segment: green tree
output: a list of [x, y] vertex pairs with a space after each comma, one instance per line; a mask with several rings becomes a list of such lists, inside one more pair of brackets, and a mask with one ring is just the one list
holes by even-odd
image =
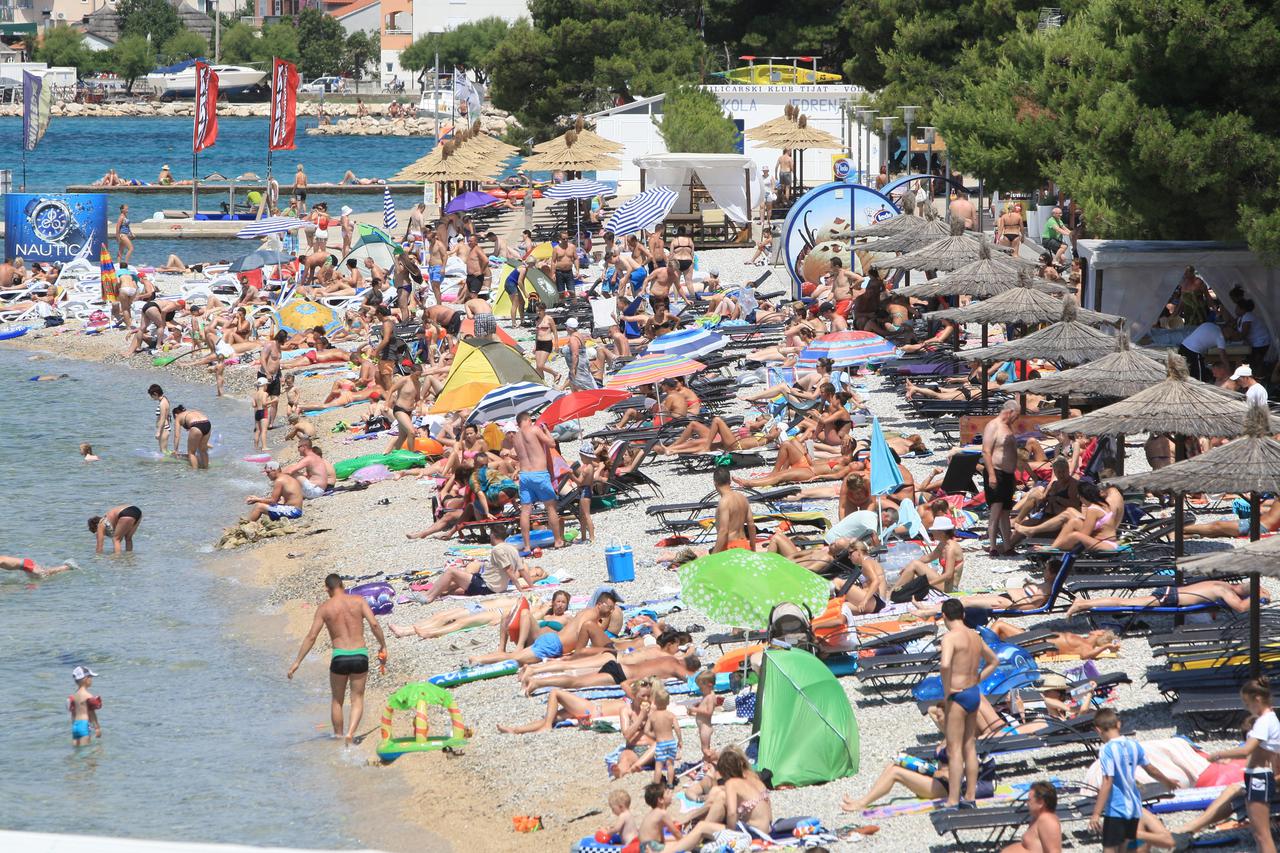
[[223, 29], [221, 36], [222, 61], [231, 64], [244, 64], [255, 61], [257, 57], [259, 37], [252, 27], [238, 21], [236, 21]]
[[725, 114], [718, 99], [711, 93], [695, 86], [682, 86], [667, 93], [664, 99], [662, 120], [653, 119], [668, 151], [686, 153], [732, 153], [736, 151], [738, 131], [733, 123]]
[[120, 0], [116, 5], [117, 20], [122, 36], [137, 35], [145, 38], [149, 37], [152, 45], [163, 45], [183, 27], [174, 7], [166, 0]]
[[[702, 3], [687, 3], [664, 11], [664, 17], [677, 17], [690, 28], [698, 28], [698, 9], [704, 10], [703, 29], [707, 43], [725, 46], [723, 61], [738, 65], [736, 57], [743, 55], [775, 56], [805, 54], [817, 55], [819, 70], [839, 73], [854, 47], [849, 35], [846, 22], [840, 14], [840, 5], [820, 0], [795, 0], [782, 4], [769, 0], [706, 0]], [[802, 67], [812, 68], [811, 63], [801, 63]]]
[[307, 7], [297, 17], [295, 23], [299, 48], [299, 71], [305, 80], [323, 76], [340, 74], [343, 69], [343, 57], [346, 34], [342, 26], [337, 20], [313, 7]]
[[301, 52], [299, 48], [299, 32], [292, 22], [286, 19], [274, 24], [267, 25], [262, 28], [261, 35], [256, 44], [254, 54], [254, 61], [265, 63], [277, 58], [296, 63], [301, 60]]
[[357, 81], [363, 79], [371, 64], [376, 68], [380, 53], [380, 35], [376, 32], [369, 32], [357, 31], [348, 35], [344, 44], [343, 63], [343, 71]]
[[952, 101], [938, 104], [936, 119], [958, 168], [989, 176], [1003, 187], [1034, 188], [1049, 179], [1083, 206], [1088, 231], [1100, 237], [1163, 239], [1245, 239], [1272, 261], [1280, 258], [1280, 116], [1273, 108], [1280, 91], [1280, 24], [1272, 13], [1236, 0], [1093, 0], [1085, 13], [1070, 16], [1063, 28], [1044, 32], [1026, 31], [1010, 37], [995, 58], [986, 80], [968, 80]]
[[489, 17], [440, 33], [430, 33], [417, 39], [401, 54], [400, 65], [408, 70], [419, 72], [432, 68], [438, 52], [442, 70], [460, 66], [474, 70], [479, 81], [486, 84], [492, 75], [492, 65], [495, 49], [510, 33], [512, 25], [500, 17]]
[[206, 40], [198, 34], [184, 27], [164, 42], [159, 51], [159, 57], [166, 65], [189, 59], [202, 58], [209, 55], [209, 46]]
[[58, 24], [45, 31], [35, 54], [35, 60], [52, 66], [76, 67], [78, 75], [84, 75], [91, 63], [91, 53], [85, 44], [82, 33], [65, 24]]
[[131, 93], [135, 81], [156, 67], [157, 63], [156, 51], [143, 35], [128, 35], [121, 38], [113, 48], [114, 70], [126, 83], [126, 90]]
[[695, 83], [706, 54], [695, 30], [677, 20], [665, 20], [657, 11], [626, 0], [530, 0], [533, 23], [517, 21], [491, 56], [492, 82], [490, 92], [494, 105], [512, 111], [524, 126], [541, 138], [551, 136], [558, 121], [566, 116], [611, 107], [616, 101], [665, 92], [682, 83]]

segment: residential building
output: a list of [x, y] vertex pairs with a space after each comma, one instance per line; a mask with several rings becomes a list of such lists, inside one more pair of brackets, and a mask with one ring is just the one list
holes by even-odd
[[429, 33], [442, 32], [489, 17], [499, 17], [511, 22], [523, 17], [530, 17], [526, 0], [413, 0], [413, 39]]
[[[120, 36], [119, 24], [114, 5], [103, 4], [93, 11], [76, 19], [85, 34], [86, 43], [91, 49], [98, 50], [107, 49], [116, 43]], [[203, 36], [211, 45], [213, 40], [214, 22], [208, 15], [186, 2], [174, 3], [179, 17], [184, 27]]]
[[416, 74], [399, 66], [399, 55], [417, 36], [415, 30], [415, 3], [411, 0], [381, 0], [381, 52], [379, 66], [381, 81], [384, 87], [400, 83], [404, 84], [406, 91], [411, 92], [416, 90]]
[[381, 5], [380, 0], [353, 0], [333, 9], [330, 14], [340, 23], [348, 34], [372, 31], [377, 32], [381, 31]]

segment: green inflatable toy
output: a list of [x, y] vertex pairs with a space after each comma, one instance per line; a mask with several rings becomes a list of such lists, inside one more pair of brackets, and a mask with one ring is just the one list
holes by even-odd
[[[453, 696], [449, 691], [427, 682], [407, 684], [389, 696], [381, 720], [381, 740], [376, 750], [379, 757], [384, 763], [389, 763], [405, 754], [413, 752], [426, 752], [462, 746], [473, 733], [463, 722]], [[448, 713], [451, 721], [451, 735], [429, 736], [427, 710], [429, 706], [443, 707]], [[392, 715], [395, 710], [413, 710], [413, 735], [406, 737], [392, 737]]]

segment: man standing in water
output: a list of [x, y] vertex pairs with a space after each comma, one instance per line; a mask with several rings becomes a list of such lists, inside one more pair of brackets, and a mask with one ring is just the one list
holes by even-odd
[[258, 376], [268, 380], [266, 388], [267, 393], [273, 400], [268, 407], [266, 415], [268, 430], [273, 425], [281, 392], [281, 347], [289, 337], [288, 333], [282, 330], [277, 332], [275, 336], [264, 343], [261, 348]]
[[[976, 745], [977, 712], [982, 698], [980, 684], [995, 671], [999, 660], [978, 634], [964, 623], [965, 607], [958, 599], [952, 598], [943, 602], [941, 612], [947, 631], [941, 642], [940, 671], [944, 694], [944, 732], [948, 761], [947, 807], [975, 808], [979, 766]], [[964, 798], [960, 797], [962, 778], [964, 783]]]
[[[331, 717], [334, 736], [345, 736], [345, 742], [350, 746], [363, 715], [364, 695], [369, 669], [369, 653], [364, 644], [363, 622], [367, 622], [379, 644], [379, 660], [385, 665], [387, 658], [386, 640], [380, 625], [363, 596], [346, 594], [342, 579], [338, 574], [329, 574], [324, 581], [330, 599], [317, 607], [311, 628], [286, 676], [291, 680], [299, 665], [313, 647], [322, 627], [328, 630], [332, 648], [330, 667], [331, 703]], [[350, 690], [351, 715], [349, 725], [344, 729], [343, 706], [349, 684]]]
[[534, 503], [543, 502], [554, 538], [553, 547], [558, 548], [564, 547], [563, 531], [557, 505], [557, 494], [553, 486], [548, 468], [549, 455], [556, 445], [545, 425], [536, 427], [529, 412], [523, 411], [517, 417], [517, 431], [513, 438], [519, 464], [520, 524], [524, 551], [531, 551], [530, 534], [531, 516]]
[[[1018, 415], [1019, 405], [1015, 400], [1009, 400], [983, 430], [982, 452], [985, 465], [985, 490], [987, 502], [990, 508], [988, 524], [989, 530], [989, 553], [993, 556], [1012, 554], [1010, 515], [1014, 503], [1015, 477], [1017, 462], [1017, 445], [1012, 426]], [[997, 537], [1003, 547], [997, 549]]]

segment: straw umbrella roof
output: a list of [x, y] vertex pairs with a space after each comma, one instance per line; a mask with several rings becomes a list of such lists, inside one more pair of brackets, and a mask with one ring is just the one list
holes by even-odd
[[[926, 317], [950, 320], [960, 323], [1020, 323], [1036, 325], [1053, 322], [1061, 317], [1064, 305], [1062, 299], [1031, 288], [1029, 273], [1022, 272], [1017, 286], [988, 299], [972, 303], [965, 307], [940, 310], [928, 313]], [[1076, 312], [1078, 320], [1085, 323], [1118, 325], [1123, 322], [1123, 317], [1079, 308]]]
[[[924, 224], [925, 219], [912, 215], [908, 210], [903, 213], [855, 230], [855, 236], [859, 238], [870, 238], [891, 237], [917, 228]], [[873, 244], [865, 248], [871, 248]]]
[[621, 163], [617, 158], [587, 144], [579, 144], [577, 131], [571, 130], [551, 141], [546, 150], [537, 153], [522, 162], [523, 169], [537, 171], [548, 171], [561, 170], [570, 171], [615, 170], [621, 168]]
[[997, 345], [978, 349], [961, 351], [958, 355], [967, 360], [998, 361], [1022, 359], [1045, 359], [1079, 364], [1099, 358], [1113, 351], [1116, 344], [1111, 336], [1078, 319], [1078, 306], [1074, 297], [1069, 296], [1062, 299], [1061, 320], [1029, 335]]
[[1143, 350], [1132, 350], [1128, 333], [1121, 330], [1116, 336], [1116, 351], [1086, 364], [1042, 376], [1038, 379], [1026, 380], [1004, 385], [1001, 390], [1009, 392], [1027, 392], [1052, 396], [1067, 395], [1125, 397], [1138, 393], [1163, 381], [1167, 376], [1166, 364]]
[[801, 114], [796, 122], [787, 126], [781, 126], [759, 141], [765, 146], [784, 149], [806, 150], [811, 149], [835, 149], [843, 147], [841, 141], [829, 132], [808, 126], [807, 117]]
[[865, 250], [876, 253], [911, 252], [951, 236], [951, 227], [935, 216], [927, 214], [917, 227], [878, 239], [863, 246]]
[[[1029, 267], [1007, 255], [993, 254], [991, 244], [981, 239], [978, 250], [978, 259], [953, 270], [938, 279], [894, 290], [895, 295], [924, 299], [940, 296], [965, 295], [983, 298], [995, 296], [1019, 285], [1020, 273]], [[1043, 293], [1066, 294], [1073, 292], [1068, 287], [1038, 278], [1033, 278], [1028, 287]], [[875, 249], [875, 243], [867, 245], [868, 249]]]
[[[980, 259], [980, 247], [990, 247], [983, 235], [965, 232], [963, 222], [957, 219], [950, 226], [948, 236], [911, 251], [907, 254], [884, 262], [885, 266], [900, 270], [950, 271], [960, 268]], [[1019, 266], [1029, 266], [1028, 262], [1010, 256], [1007, 262]], [[882, 247], [873, 244], [867, 248], [880, 252]], [[908, 238], [916, 236], [921, 232], [914, 231], [906, 233]]]
[[480, 180], [491, 178], [497, 173], [500, 160], [482, 155], [479, 151], [468, 152], [452, 140], [439, 146], [426, 156], [397, 173], [393, 180], [449, 181]]
[[1196, 456], [1156, 470], [1108, 481], [1121, 488], [1138, 488], [1154, 492], [1180, 492], [1249, 493], [1280, 492], [1280, 443], [1270, 436], [1275, 431], [1267, 410], [1261, 406], [1247, 406], [1245, 416], [1236, 420], [1235, 428], [1241, 437]]
[[788, 104], [784, 108], [784, 114], [755, 127], [746, 130], [743, 134], [745, 138], [755, 141], [761, 141], [782, 129], [794, 125], [799, 111], [794, 105]]
[[1166, 379], [1149, 386], [1126, 399], [1079, 417], [1052, 424], [1053, 431], [1091, 435], [1158, 433], [1202, 437], [1234, 437], [1242, 434], [1244, 421], [1248, 406], [1243, 396], [1190, 378], [1185, 359], [1171, 351], [1166, 354]]
[[[601, 136], [586, 127], [584, 118], [580, 115], [576, 120], [572, 130], [576, 135], [575, 145], [581, 146], [583, 150], [592, 149], [598, 152], [608, 154], [619, 153], [625, 150], [625, 146]], [[564, 134], [560, 137], [535, 145], [532, 149], [537, 153], [543, 153], [556, 150], [558, 144], [563, 146]]]
[[1280, 579], [1280, 537], [1272, 536], [1228, 550], [1198, 555], [1179, 560], [1178, 564], [1187, 571], [1205, 574], [1223, 574], [1227, 575], [1256, 574]]

